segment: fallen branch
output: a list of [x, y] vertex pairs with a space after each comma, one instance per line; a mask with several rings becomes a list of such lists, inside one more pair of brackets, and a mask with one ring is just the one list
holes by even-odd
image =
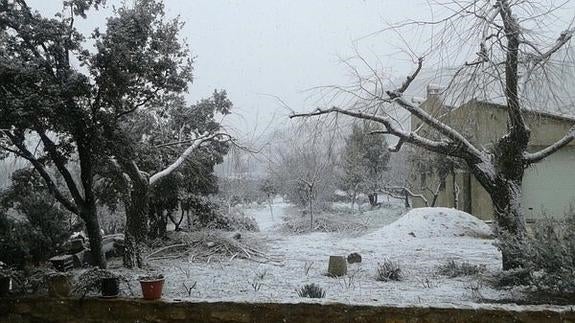
[[166, 246], [156, 250], [149, 254], [144, 258], [149, 259], [153, 256], [163, 251], [178, 247], [184, 247], [188, 245], [184, 243], [179, 243], [181, 244], [177, 244]]

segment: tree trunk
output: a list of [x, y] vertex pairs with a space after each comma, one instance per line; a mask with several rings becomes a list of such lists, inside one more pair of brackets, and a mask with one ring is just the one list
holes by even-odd
[[444, 190], [445, 185], [444, 182], [445, 181], [440, 181], [435, 191], [432, 191], [433, 196], [432, 201], [430, 205], [430, 207], [435, 207], [439, 195], [442, 190]]
[[149, 238], [153, 240], [154, 239], [161, 239], [166, 237], [167, 223], [167, 217], [164, 213], [164, 209], [160, 206], [156, 205], [151, 205], [149, 209], [150, 225], [149, 234]]
[[313, 201], [310, 197], [309, 201], [309, 205], [310, 223], [310, 230], [314, 231], [313, 230], [313, 226], [314, 222], [313, 215]]
[[[79, 207], [79, 216], [84, 220], [90, 244], [91, 253], [94, 264], [103, 269], [107, 267], [105, 255], [103, 249], [102, 234], [98, 220], [96, 201], [93, 189], [94, 172], [93, 155], [92, 149], [93, 143], [93, 137], [89, 135], [84, 134], [79, 136], [77, 140], [79, 161], [81, 170], [80, 177], [84, 194], [83, 201], [80, 198], [76, 199], [76, 203]], [[73, 185], [71, 183], [67, 185]]]
[[192, 231], [192, 226], [193, 222], [190, 216], [190, 211], [188, 210], [186, 210], [186, 218], [188, 231]]
[[526, 227], [525, 220], [521, 204], [522, 190], [520, 181], [507, 181], [495, 187], [490, 194], [493, 202], [495, 219], [498, 225], [498, 230], [503, 230], [519, 238], [524, 238], [526, 231]]
[[458, 209], [459, 207], [459, 197], [459, 189], [456, 176], [455, 168], [452, 164], [451, 170], [452, 180], [452, 187], [453, 187], [452, 191], [453, 203], [453, 207], [454, 209]]
[[167, 216], [174, 225], [175, 226], [174, 231], [181, 231], [180, 226], [183, 221], [184, 216], [183, 211], [181, 211], [179, 220], [176, 221], [176, 220], [173, 215], [172, 217], [172, 213], [170, 210], [167, 214]]
[[145, 242], [147, 238], [148, 228], [148, 206], [149, 202], [148, 187], [144, 185], [138, 185], [134, 183], [134, 185], [130, 195], [130, 201], [126, 203], [126, 229], [125, 234], [124, 267], [128, 268], [132, 268], [136, 267], [141, 268], [143, 264], [141, 252], [141, 244]]
[[378, 197], [377, 193], [370, 193], [372, 194], [368, 194], [368, 196], [369, 202], [372, 207], [374, 207], [378, 205]]
[[314, 197], [313, 192], [314, 188], [313, 184], [311, 185], [308, 184], [308, 205], [310, 217], [310, 230], [313, 231], [313, 226], [314, 222], [313, 215], [313, 199]]
[[[494, 210], [494, 219], [496, 223], [496, 233], [501, 239], [506, 233], [521, 241], [526, 235], [526, 224], [521, 204], [522, 200], [522, 184], [525, 168], [523, 155], [526, 151], [529, 138], [529, 132], [512, 132], [502, 137], [496, 145], [492, 155], [478, 164], [468, 164], [472, 173], [482, 186], [490, 194]], [[501, 250], [503, 259], [503, 269], [506, 270], [518, 267], [508, 250]]]
[[158, 233], [159, 238], [166, 238], [167, 234], [168, 216], [168, 215], [171, 211], [170, 210], [166, 210], [164, 214], [164, 210], [160, 209], [159, 210], [158, 214], [160, 221], [160, 223]]
[[86, 231], [89, 239], [91, 255], [93, 260], [94, 264], [103, 269], [107, 268], [106, 260], [105, 256], [102, 250], [102, 237], [97, 217], [96, 209], [94, 204], [93, 208], [89, 207], [81, 211], [81, 217], [84, 221], [86, 226]]
[[270, 211], [271, 219], [275, 218], [274, 217], [273, 214], [273, 207], [272, 202], [273, 202], [271, 197], [268, 196], [268, 203]]
[[[523, 165], [517, 167], [515, 172], [499, 172], [492, 183], [488, 182], [486, 173], [474, 172], [474, 175], [490, 195], [494, 210], [494, 217], [496, 225], [496, 234], [501, 239], [507, 234], [519, 240], [524, 239], [526, 235], [526, 225], [524, 215], [521, 204], [522, 194]], [[518, 264], [514, 259], [514, 255], [510, 254], [510, 250], [502, 249], [502, 261], [503, 269], [506, 270], [517, 268]], [[514, 175], [514, 179], [509, 179], [510, 175]]]
[[406, 208], [410, 208], [409, 198], [409, 194], [407, 190], [408, 189], [405, 189], [403, 190], [404, 194], [404, 205]]
[[[497, 229], [496, 233], [500, 238], [505, 232], [520, 240], [526, 237], [526, 225], [523, 211], [521, 205], [521, 181], [507, 181], [498, 185], [491, 193], [491, 198], [493, 202], [495, 219], [497, 223]], [[509, 254], [509, 250], [502, 249], [502, 261], [504, 270], [516, 268], [519, 264], [514, 260], [516, 256]]]

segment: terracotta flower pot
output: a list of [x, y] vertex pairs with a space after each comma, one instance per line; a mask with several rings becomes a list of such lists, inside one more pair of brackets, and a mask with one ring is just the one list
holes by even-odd
[[109, 277], [111, 278], [103, 278], [101, 281], [101, 288], [102, 296], [105, 297], [111, 298], [113, 297], [117, 297], [119, 293], [119, 279], [114, 277]]
[[164, 281], [163, 275], [158, 277], [144, 277], [139, 280], [141, 285], [143, 297], [146, 300], [156, 300], [161, 298]]

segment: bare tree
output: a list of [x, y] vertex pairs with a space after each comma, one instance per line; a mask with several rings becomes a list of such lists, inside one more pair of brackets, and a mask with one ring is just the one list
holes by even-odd
[[337, 164], [334, 143], [332, 137], [317, 131], [318, 123], [303, 123], [280, 134], [286, 141], [279, 143], [274, 151], [270, 154], [268, 171], [280, 193], [285, 196], [292, 202], [305, 208], [310, 218], [310, 227], [314, 226], [314, 213], [321, 208], [320, 203], [326, 201], [335, 190], [336, 176], [335, 169]]
[[[415, 71], [396, 89], [383, 90], [388, 85], [379, 74], [362, 59], [371, 70], [372, 76], [363, 78], [355, 68], [360, 81], [352, 88], [338, 88], [339, 93], [350, 94], [354, 99], [352, 105], [318, 109], [312, 112], [291, 115], [294, 117], [307, 117], [335, 113], [379, 123], [385, 127], [383, 133], [398, 137], [398, 144], [390, 149], [397, 152], [405, 142], [436, 153], [461, 159], [490, 196], [494, 205], [495, 219], [499, 230], [508, 232], [522, 239], [526, 231], [524, 215], [521, 206], [522, 182], [525, 169], [551, 155], [571, 142], [575, 137], [575, 126], [571, 128], [560, 140], [537, 152], [528, 152], [531, 133], [525, 117], [525, 109], [539, 109], [568, 101], [565, 107], [572, 108], [569, 98], [561, 97], [557, 81], [566, 76], [573, 78], [573, 70], [565, 61], [569, 59], [569, 46], [574, 30], [570, 24], [558, 35], [548, 37], [553, 30], [550, 26], [559, 20], [552, 14], [561, 7], [545, 5], [534, 1], [480, 0], [441, 3], [448, 13], [442, 18], [427, 22], [407, 22], [389, 29], [398, 33], [405, 27], [428, 27], [441, 30], [441, 35], [434, 34], [430, 41], [430, 51], [417, 58]], [[464, 49], [474, 42], [476, 50], [472, 59], [466, 58], [453, 72], [445, 94], [457, 99], [472, 96], [496, 97], [500, 95], [504, 99], [507, 116], [507, 132], [490, 148], [482, 147], [472, 143], [463, 133], [452, 128], [438, 116], [432, 114], [406, 98], [405, 92], [420, 74], [425, 58], [431, 58], [436, 54], [440, 62], [462, 55]], [[433, 139], [419, 133], [417, 129], [406, 130], [390, 111], [397, 108], [402, 109], [413, 117], [417, 118], [440, 135], [439, 139]], [[503, 254], [503, 269], [510, 269], [509, 255]], [[564, 64], [564, 69], [552, 69], [554, 65]]]

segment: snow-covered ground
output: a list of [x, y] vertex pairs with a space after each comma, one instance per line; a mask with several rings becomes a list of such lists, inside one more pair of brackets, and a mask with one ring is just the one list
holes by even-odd
[[[279, 230], [284, 216], [296, 210], [288, 204], [279, 202], [273, 205], [273, 217], [268, 207], [251, 208], [244, 211], [255, 218], [261, 230], [259, 234], [266, 242], [266, 253], [281, 260], [280, 264], [262, 263], [240, 259], [220, 262], [190, 261], [186, 259], [155, 261], [150, 264], [166, 276], [165, 297], [198, 300], [217, 300], [263, 302], [332, 302], [360, 304], [393, 304], [398, 305], [421, 304], [473, 304], [486, 299], [491, 300], [508, 299], [513, 297], [510, 292], [492, 289], [475, 277], [449, 278], [438, 275], [436, 266], [450, 259], [486, 266], [487, 274], [500, 270], [501, 256], [490, 237], [490, 227], [468, 214], [451, 209], [437, 208], [415, 209], [400, 217], [396, 208], [382, 208], [357, 215], [386, 225], [371, 229], [361, 235], [348, 235], [341, 233], [326, 233], [288, 234]], [[331, 278], [326, 275], [329, 255], [345, 256], [353, 252], [361, 253], [363, 263], [348, 265], [348, 275], [340, 278]], [[397, 282], [380, 282], [375, 279], [378, 265], [386, 258], [399, 262], [403, 272], [404, 280]], [[310, 300], [298, 297], [296, 289], [308, 283], [316, 283], [326, 290], [326, 298]], [[197, 282], [189, 298], [183, 285], [190, 286]]]

